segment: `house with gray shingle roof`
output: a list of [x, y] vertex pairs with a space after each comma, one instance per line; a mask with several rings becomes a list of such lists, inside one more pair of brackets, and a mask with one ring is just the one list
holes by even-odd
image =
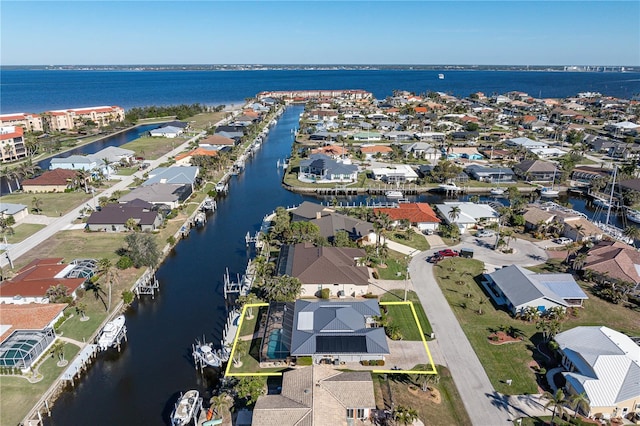
[[137, 187], [127, 194], [121, 197], [118, 201], [124, 203], [139, 199], [155, 205], [166, 205], [172, 209], [177, 207], [182, 202], [186, 200], [192, 193], [190, 186], [182, 185], [166, 184], [160, 183]]
[[284, 372], [281, 393], [276, 395], [264, 395], [259, 397], [254, 408], [252, 422], [252, 426], [320, 426], [326, 425], [343, 426], [359, 424], [358, 422], [369, 418], [371, 412], [376, 406], [372, 380], [369, 372], [340, 372], [327, 365], [316, 365], [292, 370]]
[[580, 326], [558, 334], [554, 338], [559, 346], [559, 351], [562, 356], [562, 366], [567, 370], [562, 373], [566, 380], [565, 387], [569, 395], [585, 393], [589, 401], [589, 412], [584, 414], [589, 416], [601, 413], [604, 418], [623, 417], [630, 412], [639, 412], [640, 390], [640, 346], [627, 336], [619, 332], [604, 326]]
[[483, 284], [497, 305], [505, 306], [508, 311], [515, 315], [530, 307], [534, 307], [541, 313], [553, 307], [581, 307], [584, 300], [589, 299], [576, 282], [571, 274], [538, 274], [517, 265], [511, 265], [484, 276]]
[[304, 182], [322, 183], [343, 182], [353, 182], [357, 180], [358, 166], [335, 160], [328, 156], [323, 154], [313, 154], [307, 159], [300, 161], [300, 172], [297, 178]]
[[315, 365], [323, 360], [331, 363], [352, 362], [359, 362], [365, 360], [383, 360], [385, 355], [390, 354], [384, 328], [375, 326], [373, 318], [380, 315], [380, 309], [377, 300], [370, 299], [363, 301], [333, 301], [315, 302], [304, 300], [296, 300], [291, 331], [284, 334], [291, 336], [290, 356], [311, 356]]
[[190, 187], [192, 191], [197, 177], [199, 173], [199, 168], [195, 166], [179, 166], [175, 167], [159, 167], [149, 172], [149, 178], [141, 186], [149, 186], [158, 183], [176, 185], [185, 185]]

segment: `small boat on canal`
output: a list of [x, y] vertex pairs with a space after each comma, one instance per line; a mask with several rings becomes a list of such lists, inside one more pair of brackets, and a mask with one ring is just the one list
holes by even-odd
[[113, 320], [107, 323], [103, 329], [97, 342], [98, 348], [102, 351], [106, 350], [110, 347], [114, 346], [118, 343], [121, 333], [125, 332], [125, 319], [124, 315], [120, 315]]
[[202, 398], [199, 397], [199, 392], [196, 390], [190, 390], [181, 395], [171, 415], [171, 426], [186, 426], [193, 420], [197, 420], [197, 416], [202, 404]]

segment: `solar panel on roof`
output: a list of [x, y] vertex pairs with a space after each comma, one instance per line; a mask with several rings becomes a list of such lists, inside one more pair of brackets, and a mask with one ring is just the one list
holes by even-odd
[[316, 336], [316, 353], [367, 353], [366, 336]]

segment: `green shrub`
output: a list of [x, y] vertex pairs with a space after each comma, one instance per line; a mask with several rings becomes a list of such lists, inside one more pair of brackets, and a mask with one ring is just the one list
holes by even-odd
[[168, 237], [166, 241], [171, 246], [175, 245], [176, 241], [176, 238], [172, 235]]
[[313, 362], [312, 357], [308, 356], [304, 356], [300, 357], [297, 357], [296, 362], [297, 365], [302, 366], [308, 366], [312, 365]]
[[330, 289], [328, 288], [323, 288], [321, 291], [321, 298], [324, 299], [329, 299], [330, 297]]
[[370, 365], [370, 361], [368, 360], [362, 360], [360, 361], [361, 365], [365, 366], [369, 366]]
[[133, 266], [133, 262], [131, 258], [127, 256], [121, 256], [116, 264], [117, 268], [122, 270], [127, 269]]
[[376, 295], [375, 295], [369, 292], [369, 293], [364, 294], [362, 297], [368, 299], [376, 299], [380, 296]]

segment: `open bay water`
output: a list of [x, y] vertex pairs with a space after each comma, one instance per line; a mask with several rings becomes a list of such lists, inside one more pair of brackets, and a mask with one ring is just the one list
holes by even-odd
[[[394, 90], [405, 90], [417, 93], [438, 91], [464, 97], [479, 90], [488, 95], [505, 93], [509, 91], [521, 91], [536, 97], [564, 97], [573, 96], [580, 92], [593, 91], [610, 96], [629, 98], [640, 93], [640, 72], [613, 73], [541, 71], [405, 70], [269, 70], [227, 71], [121, 71], [0, 69], [0, 113], [32, 112], [39, 113], [49, 110], [107, 105], [117, 105], [126, 109], [151, 105], [168, 105], [200, 103], [210, 105], [236, 105], [262, 91], [317, 89], [362, 89], [372, 92], [379, 100], [391, 95]], [[446, 76], [443, 80], [437, 79], [440, 72]]]

